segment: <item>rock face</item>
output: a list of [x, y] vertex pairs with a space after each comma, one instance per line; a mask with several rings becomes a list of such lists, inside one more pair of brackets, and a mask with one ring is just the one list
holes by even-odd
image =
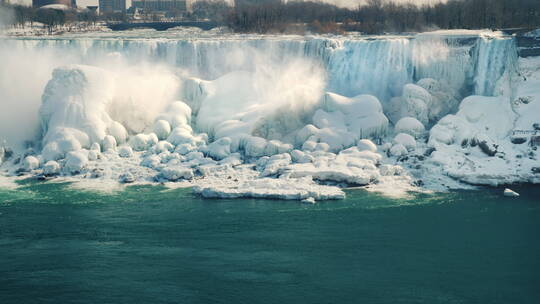
[[535, 57], [540, 56], [540, 30], [536, 30], [531, 32], [524, 35], [518, 35], [516, 38], [519, 54], [519, 56], [524, 58], [531, 57]]
[[483, 153], [484, 152], [487, 155], [491, 157], [495, 156], [497, 152], [497, 145], [496, 145], [493, 143], [491, 143], [486, 140], [482, 140], [478, 142], [478, 144]]

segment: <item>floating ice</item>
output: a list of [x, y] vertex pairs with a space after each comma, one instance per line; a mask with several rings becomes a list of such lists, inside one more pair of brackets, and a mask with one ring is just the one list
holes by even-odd
[[519, 197], [520, 195], [516, 192], [512, 190], [507, 188], [507, 189], [504, 190], [504, 196], [511, 197]]
[[329, 186], [322, 186], [315, 183], [308, 178], [298, 179], [290, 179], [284, 178], [280, 179], [266, 178], [261, 178], [241, 182], [232, 186], [226, 184], [220, 185], [214, 185], [210, 184], [205, 186], [198, 186], [194, 187], [194, 192], [199, 194], [207, 198], [264, 198], [290, 200], [331, 200], [342, 199], [346, 196], [343, 191], [337, 187]]

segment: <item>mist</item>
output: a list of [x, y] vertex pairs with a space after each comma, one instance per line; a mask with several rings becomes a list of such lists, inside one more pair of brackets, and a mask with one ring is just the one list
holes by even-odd
[[4, 142], [5, 145], [17, 150], [23, 149], [26, 141], [32, 140], [36, 136], [39, 129], [38, 114], [39, 107], [41, 103], [41, 95], [54, 67], [69, 62], [68, 56], [58, 57], [48, 50], [43, 50], [38, 53], [34, 51], [17, 48], [4, 41], [0, 41], [0, 83], [0, 99], [2, 103], [2, 108], [7, 110], [0, 111], [0, 143]]
[[14, 18], [14, 14], [12, 10], [12, 9], [0, 5], [0, 30], [6, 26], [13, 23]]
[[[107, 104], [109, 114], [116, 120], [124, 124], [127, 129], [134, 132], [141, 132], [167, 105], [171, 101], [175, 99], [179, 88], [179, 81], [172, 69], [156, 63], [151, 64], [142, 59], [136, 66], [126, 61], [120, 54], [114, 53], [98, 58], [85, 58], [78, 53], [67, 49], [45, 49], [35, 48], [31, 41], [26, 45], [7, 40], [0, 40], [0, 100], [2, 104], [2, 108], [7, 110], [0, 111], [0, 145], [4, 145], [18, 151], [22, 150], [38, 142], [42, 129], [39, 112], [42, 105], [44, 92], [47, 85], [53, 77], [53, 71], [57, 68], [77, 64], [82, 64], [94, 66], [105, 75], [111, 75], [113, 80], [110, 92], [102, 96], [110, 97], [110, 100], [87, 100], [83, 111], [89, 111], [93, 103], [103, 103]], [[97, 92], [105, 88], [96, 88]]]

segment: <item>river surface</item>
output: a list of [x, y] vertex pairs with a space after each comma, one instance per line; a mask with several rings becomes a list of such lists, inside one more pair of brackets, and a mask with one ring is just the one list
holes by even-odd
[[22, 181], [17, 189], [0, 189], [0, 303], [367, 303], [540, 303], [540, 187], [515, 187], [523, 195], [518, 199], [502, 197], [502, 188], [429, 195], [424, 194], [402, 199], [393, 199], [360, 190], [348, 191], [346, 200], [307, 205], [294, 202], [250, 199], [238, 200], [208, 200], [195, 197], [189, 189], [168, 189], [161, 186], [133, 186], [119, 192], [105, 193], [78, 190], [66, 183]]

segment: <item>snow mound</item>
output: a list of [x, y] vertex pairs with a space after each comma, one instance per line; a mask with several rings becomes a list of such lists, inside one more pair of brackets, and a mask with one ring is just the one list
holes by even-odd
[[113, 98], [112, 94], [113, 76], [107, 72], [98, 68], [78, 65], [74, 65], [55, 69], [52, 78], [48, 83], [43, 94], [41, 107], [39, 111], [43, 137], [44, 153], [45, 160], [55, 160], [63, 158], [67, 152], [78, 150], [82, 147], [89, 148], [91, 143], [100, 142], [107, 134], [108, 127], [114, 127], [114, 122], [107, 113], [106, 109], [107, 105]]
[[449, 85], [444, 82], [429, 78], [425, 78], [418, 81], [417, 84], [407, 84], [403, 87], [402, 96], [392, 98], [386, 110], [391, 121], [396, 124], [401, 118], [410, 117], [417, 119], [425, 126], [435, 123], [444, 116], [454, 111], [459, 103], [458, 93]]
[[514, 125], [514, 121], [516, 117], [508, 101], [503, 97], [494, 97], [470, 96], [463, 100], [456, 115], [450, 115], [446, 116], [436, 125], [431, 129], [429, 141], [430, 146], [437, 148], [441, 145], [466, 145], [476, 139], [486, 139], [491, 141], [503, 139], [508, 136]]
[[395, 128], [395, 132], [398, 133], [405, 133], [417, 138], [421, 137], [424, 132], [425, 132], [425, 128], [423, 124], [419, 121], [416, 119], [412, 117], [406, 117], [402, 118], [396, 123]]
[[399, 133], [394, 137], [393, 141], [395, 144], [399, 144], [404, 146], [408, 151], [413, 151], [416, 147], [416, 140], [411, 135], [403, 133]]
[[383, 113], [381, 104], [376, 97], [369, 95], [360, 95], [352, 98], [348, 98], [334, 93], [326, 93], [322, 99], [320, 108], [315, 113], [313, 117], [313, 125], [309, 124], [297, 132], [296, 139], [296, 144], [303, 147], [303, 150], [313, 151], [316, 150], [324, 150], [324, 146], [317, 147], [317, 143], [324, 143], [328, 145], [328, 151], [337, 152], [355, 145], [359, 139], [376, 138], [381, 138], [386, 134], [388, 126], [388, 120]]
[[360, 151], [364, 151], [377, 152], [377, 146], [370, 140], [366, 139], [362, 139], [358, 141], [357, 146], [358, 150]]
[[[513, 135], [522, 121], [530, 121], [540, 120], [540, 112], [530, 112], [522, 113], [520, 107], [527, 108], [533, 106], [534, 102], [528, 104], [512, 103], [507, 96], [492, 97], [472, 96], [463, 100], [456, 115], [447, 115], [431, 129], [428, 145], [436, 150], [431, 154], [430, 161], [442, 168], [443, 172], [456, 179], [473, 184], [491, 185], [495, 186], [520, 182], [538, 182], [540, 178], [536, 172], [538, 171], [537, 157], [533, 145], [525, 145], [518, 141], [513, 140]], [[531, 140], [530, 135], [526, 136], [526, 141]], [[533, 129], [533, 125], [527, 128]]]
[[27, 156], [23, 161], [23, 167], [25, 171], [31, 171], [36, 169], [39, 168], [40, 163], [39, 159], [33, 156]]

